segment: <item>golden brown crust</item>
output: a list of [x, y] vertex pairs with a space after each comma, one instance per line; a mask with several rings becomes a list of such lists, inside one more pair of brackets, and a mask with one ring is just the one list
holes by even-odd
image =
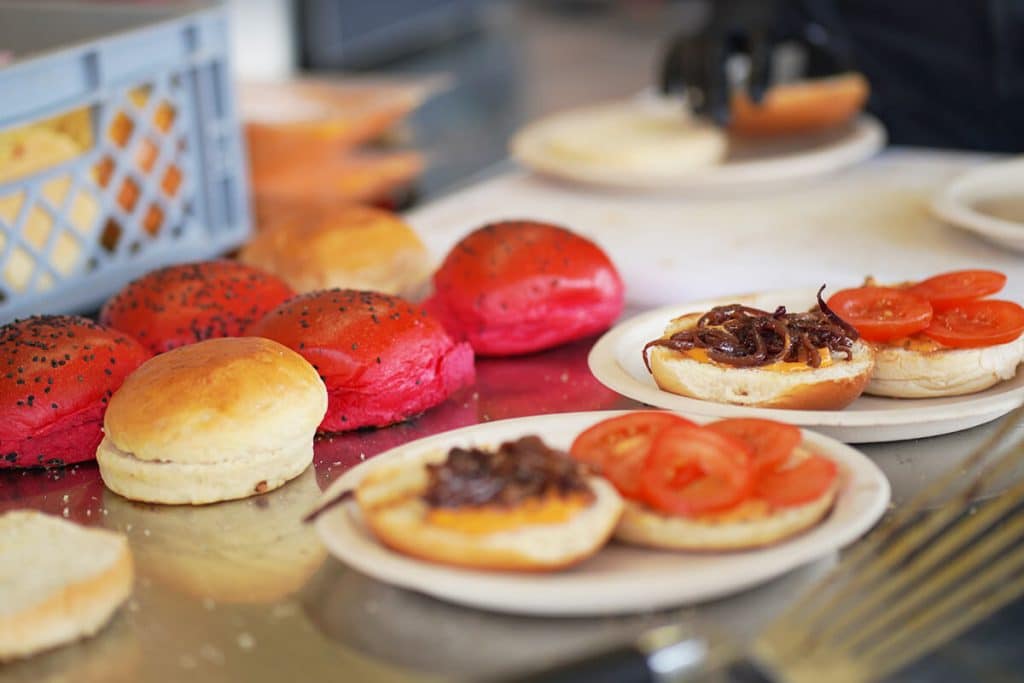
[[588, 481], [595, 494], [594, 501], [576, 512], [565, 522], [546, 524], [531, 524], [512, 529], [489, 533], [464, 532], [435, 524], [428, 519], [429, 509], [421, 498], [426, 482], [425, 468], [419, 463], [408, 463], [403, 467], [389, 468], [370, 473], [356, 489], [356, 498], [366, 524], [381, 542], [398, 552], [432, 562], [482, 569], [526, 571], [553, 571], [581, 562], [598, 551], [611, 536], [622, 512], [622, 500], [608, 482], [594, 476]]
[[428, 250], [411, 227], [392, 212], [361, 205], [334, 205], [284, 209], [273, 213], [261, 230], [242, 250], [239, 257], [242, 261], [277, 275], [299, 293], [332, 288], [367, 289], [392, 294], [405, 294], [415, 289], [429, 274], [431, 266]]
[[[786, 372], [755, 368], [733, 368], [715, 363], [702, 363], [670, 349], [655, 347], [648, 351], [652, 374], [658, 386], [665, 391], [700, 400], [768, 408], [804, 410], [836, 410], [846, 407], [861, 395], [870, 380], [874, 366], [873, 351], [866, 345], [859, 343], [853, 361], [837, 360], [834, 365], [818, 370], [811, 368], [798, 372]], [[841, 375], [842, 363], [858, 363]]]
[[775, 86], [769, 89], [761, 103], [755, 105], [744, 92], [738, 92], [732, 97], [730, 130], [738, 135], [763, 137], [814, 132], [842, 124], [854, 117], [863, 108], [869, 94], [869, 84], [863, 76], [857, 73], [846, 73], [838, 76]]
[[315, 370], [302, 356], [274, 341], [253, 337], [212, 339], [176, 349], [149, 360], [132, 373], [111, 399], [105, 417], [105, 432], [116, 448], [141, 460], [187, 463], [213, 463], [244, 457], [254, 451], [294, 450], [297, 441], [311, 438], [327, 407], [326, 389]]
[[364, 517], [377, 538], [391, 549], [423, 560], [476, 569], [488, 569], [502, 571], [521, 571], [543, 573], [564, 569], [586, 560], [603, 547], [612, 534], [615, 525], [609, 526], [605, 535], [597, 540], [592, 547], [582, 552], [562, 558], [556, 562], [541, 564], [535, 559], [520, 553], [509, 550], [491, 549], [480, 547], [470, 548], [460, 543], [419, 543], [415, 534], [395, 533], [387, 526], [375, 524], [373, 514]]

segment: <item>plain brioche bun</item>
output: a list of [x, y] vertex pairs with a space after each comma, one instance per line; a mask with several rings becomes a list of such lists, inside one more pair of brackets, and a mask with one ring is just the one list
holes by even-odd
[[998, 345], [976, 348], [942, 348], [924, 351], [885, 344], [875, 344], [875, 370], [865, 390], [868, 394], [900, 398], [922, 398], [963, 395], [981, 391], [1015, 376], [1018, 365], [1024, 360], [1024, 336], [1013, 341]]
[[742, 136], [763, 137], [810, 133], [840, 125], [850, 120], [862, 110], [869, 94], [869, 84], [863, 76], [857, 73], [847, 73], [830, 77], [774, 86], [769, 89], [760, 103], [754, 103], [744, 91], [738, 91], [732, 96], [730, 131]]
[[608, 481], [590, 476], [587, 481], [596, 498], [565, 522], [549, 524], [532, 524], [498, 532], [470, 533], [433, 524], [428, 520], [428, 505], [420, 498], [428, 483], [428, 475], [424, 464], [407, 464], [375, 469], [356, 487], [356, 499], [365, 522], [382, 543], [402, 553], [431, 561], [468, 567], [505, 570], [542, 571], [558, 569], [580, 562], [598, 551], [611, 535], [622, 511], [622, 500]]
[[0, 469], [11, 467], [57, 467], [93, 459], [102, 437], [102, 422], [109, 398], [129, 374], [151, 356], [150, 352], [128, 335], [81, 317], [46, 315], [19, 320], [0, 327], [0, 380]]
[[[838, 353], [832, 364], [826, 367], [794, 371], [781, 371], [758, 367], [733, 367], [713, 362], [701, 362], [668, 348], [656, 346], [649, 349], [648, 356], [652, 374], [660, 389], [692, 398], [722, 403], [750, 406], [806, 410], [831, 410], [844, 408], [862, 394], [874, 367], [874, 352], [868, 344], [858, 340], [852, 346], [852, 359], [848, 361]], [[670, 324], [665, 336], [694, 326], [702, 314], [697, 313], [678, 318]]]
[[130, 596], [133, 580], [133, 565], [127, 542], [123, 536], [109, 531], [82, 527], [74, 523], [33, 511], [23, 510], [0, 515], [0, 661], [22, 657], [93, 634], [107, 623], [115, 611]]
[[[615, 539], [632, 544], [664, 549], [696, 551], [728, 551], [749, 549], [773, 544], [810, 528], [827, 515], [835, 501], [839, 488], [838, 477], [836, 483], [815, 500], [796, 506], [772, 510], [764, 500], [751, 499], [728, 511], [694, 518], [664, 514], [638, 502], [627, 500], [623, 514], [615, 533]], [[808, 454], [806, 450], [798, 448], [791, 457], [791, 463], [795, 464], [806, 458]]]
[[242, 261], [278, 276], [299, 293], [334, 288], [366, 289], [391, 294], [409, 295], [415, 293], [429, 276], [432, 266], [428, 251], [414, 231], [394, 213], [373, 207], [356, 205], [315, 206], [277, 212], [273, 224], [264, 226], [242, 250], [239, 257]]
[[326, 391], [314, 368], [299, 355], [272, 340], [253, 338], [214, 339], [179, 348], [151, 359], [130, 376], [112, 399], [105, 417], [105, 437], [97, 452], [101, 475], [108, 488], [128, 498], [147, 502], [200, 504], [245, 497], [270, 490], [299, 475], [312, 462], [314, 433], [328, 406]]

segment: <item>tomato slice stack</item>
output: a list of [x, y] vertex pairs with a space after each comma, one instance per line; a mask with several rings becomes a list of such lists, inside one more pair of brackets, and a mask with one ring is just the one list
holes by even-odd
[[833, 484], [838, 473], [832, 460], [809, 454], [793, 466], [789, 460], [802, 439], [800, 430], [794, 426], [767, 420], [749, 418], [722, 420], [702, 427], [673, 414], [661, 412], [637, 412], [599, 422], [579, 435], [569, 450], [574, 457], [589, 464], [609, 479], [624, 496], [667, 514], [693, 517], [725, 511], [753, 498], [764, 500], [775, 509], [805, 504], [824, 494]]
[[829, 299], [828, 306], [856, 329], [866, 341], [887, 342], [919, 333], [943, 345], [956, 348], [973, 348], [1008, 343], [1024, 333], [1024, 308], [1013, 302], [982, 298], [999, 292], [1006, 283], [1006, 276], [1000, 272], [987, 270], [961, 270], [941, 274], [902, 288], [869, 286], [839, 291]]

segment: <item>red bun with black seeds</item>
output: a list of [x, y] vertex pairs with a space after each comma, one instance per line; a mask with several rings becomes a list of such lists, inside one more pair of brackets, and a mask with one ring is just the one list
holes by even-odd
[[507, 221], [490, 224], [472, 232], [455, 245], [434, 277], [434, 293], [424, 306], [438, 317], [453, 336], [469, 341], [478, 355], [503, 356], [529, 353], [553, 347], [606, 329], [621, 313], [625, 296], [621, 278], [607, 255], [593, 242], [562, 227], [533, 221]]
[[162, 353], [177, 347], [211, 338], [240, 336], [247, 327], [294, 294], [290, 287], [278, 278], [256, 268], [227, 259], [170, 266], [153, 271], [127, 285], [106, 303], [100, 313], [100, 322], [132, 335], [155, 353]]
[[102, 423], [108, 400], [126, 377], [152, 354], [128, 335], [76, 316], [37, 316], [0, 326], [0, 467], [54, 467], [93, 459], [102, 435]]
[[473, 382], [475, 378], [472, 349], [469, 344], [454, 342], [439, 322], [419, 306], [399, 297], [366, 291], [333, 289], [302, 295], [286, 302], [248, 329], [247, 334], [272, 339], [289, 347], [305, 357], [318, 371], [328, 389], [328, 410], [319, 430], [324, 434], [370, 426], [380, 427], [402, 421], [444, 401], [454, 391]]

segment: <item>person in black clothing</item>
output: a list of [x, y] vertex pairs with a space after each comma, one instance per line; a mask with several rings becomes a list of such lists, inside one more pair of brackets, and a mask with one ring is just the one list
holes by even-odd
[[868, 110], [884, 121], [893, 144], [1024, 153], [1024, 0], [710, 0], [708, 22], [697, 32], [679, 36], [669, 47], [661, 66], [661, 88], [668, 93], [686, 90], [699, 113], [709, 114], [723, 123], [728, 117], [728, 94], [732, 86], [725, 77], [725, 61], [734, 54], [748, 55], [750, 68], [745, 86], [756, 101], [771, 79], [770, 62], [774, 47], [786, 42], [800, 44], [806, 55], [806, 76], [815, 77], [852, 69], [864, 73], [872, 87]]

